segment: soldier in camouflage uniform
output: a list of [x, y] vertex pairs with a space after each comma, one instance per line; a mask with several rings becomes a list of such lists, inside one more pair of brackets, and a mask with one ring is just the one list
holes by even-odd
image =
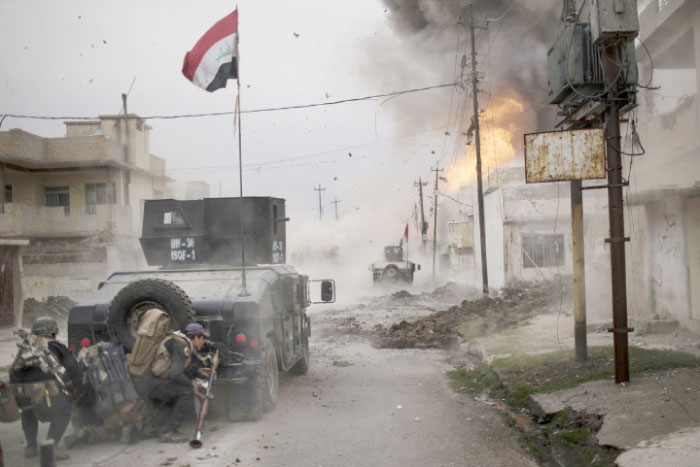
[[[10, 380], [17, 403], [21, 410], [21, 422], [27, 444], [24, 453], [25, 457], [34, 457], [38, 455], [37, 441], [39, 421], [50, 422], [47, 439], [53, 439], [57, 446], [70, 421], [72, 406], [69, 390], [82, 384], [82, 373], [74, 357], [65, 345], [57, 341], [58, 326], [55, 320], [49, 317], [39, 317], [33, 322], [31, 332], [37, 342], [51, 353], [55, 359], [65, 370], [61, 381], [53, 374], [47, 372], [39, 366], [31, 366], [23, 362], [21, 350], [13, 363], [10, 373]], [[67, 454], [57, 450], [55, 454], [55, 460], [65, 460], [70, 458]]]

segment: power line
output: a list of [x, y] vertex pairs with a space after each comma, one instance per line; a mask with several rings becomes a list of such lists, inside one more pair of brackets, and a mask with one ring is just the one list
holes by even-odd
[[[443, 84], [388, 93], [319, 103], [297, 105], [245, 110], [240, 111], [241, 114], [248, 113], [259, 113], [286, 110], [308, 108], [341, 104], [346, 103], [378, 99], [378, 98], [389, 97], [447, 87], [455, 86], [455, 82]], [[207, 117], [224, 116], [230, 116], [235, 114], [235, 111], [228, 111], [224, 112], [217, 112], [190, 114], [168, 115], [157, 115], [138, 117], [142, 120], [167, 119], [177, 119]], [[48, 116], [17, 114], [5, 113], [2, 118], [9, 117], [25, 119], [48, 120], [95, 120], [100, 117], [72, 116]]]

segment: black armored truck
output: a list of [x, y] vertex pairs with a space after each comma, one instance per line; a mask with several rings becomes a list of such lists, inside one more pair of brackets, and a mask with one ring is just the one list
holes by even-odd
[[312, 303], [310, 283], [319, 287], [320, 304], [335, 301], [335, 283], [331, 280], [311, 281], [286, 263], [286, 220], [284, 199], [269, 197], [246, 197], [242, 198], [211, 198], [189, 201], [168, 200], [145, 200], [141, 245], [151, 270], [112, 273], [91, 297], [69, 311], [68, 328], [69, 347], [75, 352], [101, 341], [112, 341], [123, 345], [127, 353], [132, 349], [141, 315], [152, 307], [162, 309], [170, 315], [172, 329], [181, 329], [190, 322], [200, 322], [208, 332], [220, 355], [217, 379], [218, 392], [226, 394], [229, 418], [233, 421], [256, 419], [276, 405], [279, 387], [279, 370], [302, 375], [309, 368], [309, 339], [311, 332], [307, 307]]

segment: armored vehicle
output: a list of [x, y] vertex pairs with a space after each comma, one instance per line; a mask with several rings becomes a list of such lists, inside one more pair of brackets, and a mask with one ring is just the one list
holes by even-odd
[[[235, 421], [256, 419], [276, 405], [279, 386], [279, 370], [303, 375], [309, 367], [310, 320], [306, 310], [311, 303], [310, 282], [320, 282], [321, 303], [335, 301], [334, 281], [312, 281], [285, 263], [286, 245], [285, 203], [283, 199], [264, 197], [216, 198], [190, 201], [166, 200], [145, 200], [141, 245], [149, 265], [159, 267], [148, 271], [116, 272], [109, 276], [89, 299], [70, 310], [68, 324], [69, 346], [73, 352], [99, 341], [110, 340], [122, 344], [127, 352], [133, 348], [140, 315], [150, 308], [160, 308], [171, 315], [171, 327], [181, 329], [189, 322], [198, 321], [208, 331], [221, 356], [216, 384], [227, 394], [229, 418]], [[245, 272], [241, 266], [241, 242], [245, 235]]]
[[384, 261], [378, 261], [371, 264], [370, 269], [373, 274], [373, 279], [374, 283], [382, 282], [389, 283], [404, 282], [410, 284], [413, 282], [414, 274], [416, 270], [420, 270], [420, 265], [403, 259], [403, 248], [400, 246], [388, 246], [384, 247]]

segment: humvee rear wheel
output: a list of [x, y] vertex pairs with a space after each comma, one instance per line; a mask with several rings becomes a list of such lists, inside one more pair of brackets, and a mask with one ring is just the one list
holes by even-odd
[[228, 406], [228, 412], [229, 420], [233, 422], [258, 420], [262, 415], [262, 406], [256, 381], [251, 381], [243, 384], [229, 384], [227, 388]]
[[271, 340], [268, 337], [265, 341], [262, 352], [262, 364], [260, 368], [260, 372], [258, 377], [260, 396], [263, 411], [268, 412], [274, 409], [278, 402], [279, 390], [279, 375], [278, 366], [275, 349]]
[[171, 318], [170, 329], [182, 330], [187, 324], [195, 321], [196, 315], [191, 300], [181, 288], [170, 281], [159, 279], [144, 279], [132, 282], [122, 288], [112, 301], [109, 308], [108, 324], [111, 331], [128, 353], [132, 349], [135, 341], [137, 328], [142, 314], [153, 307], [163, 310], [169, 314]]

